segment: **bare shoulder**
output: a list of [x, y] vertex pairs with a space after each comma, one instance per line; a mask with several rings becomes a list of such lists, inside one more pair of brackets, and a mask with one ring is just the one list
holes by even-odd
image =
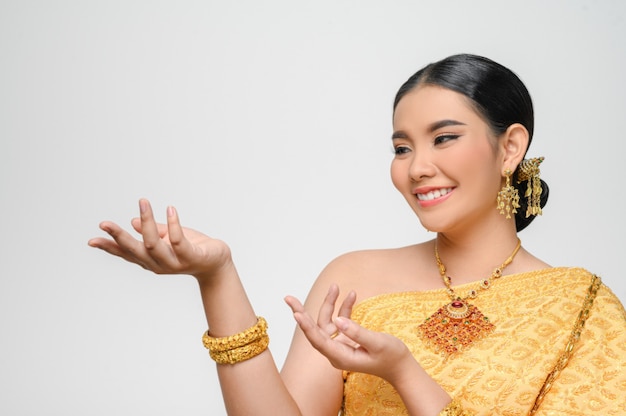
[[[336, 258], [326, 266], [314, 284], [312, 292], [318, 291], [325, 292], [331, 284], [337, 284], [342, 292], [346, 293], [351, 290], [356, 291], [358, 299], [362, 299], [384, 293], [404, 291], [429, 289], [431, 284], [438, 283], [438, 276], [436, 266], [432, 260], [432, 253], [433, 241], [398, 248], [367, 250], [363, 250], [346, 253]], [[431, 283], [429, 277], [435, 277]]]

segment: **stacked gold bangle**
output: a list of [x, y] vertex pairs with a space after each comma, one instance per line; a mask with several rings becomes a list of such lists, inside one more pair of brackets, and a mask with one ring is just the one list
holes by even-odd
[[269, 338], [267, 334], [267, 321], [262, 317], [258, 317], [255, 325], [237, 334], [230, 336], [217, 338], [209, 336], [209, 330], [203, 334], [202, 341], [204, 345], [209, 351], [209, 356], [219, 364], [235, 364], [252, 358], [260, 354], [267, 349], [269, 342]]

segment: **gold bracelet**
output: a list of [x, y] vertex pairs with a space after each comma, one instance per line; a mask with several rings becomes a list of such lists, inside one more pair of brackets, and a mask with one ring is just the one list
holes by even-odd
[[231, 336], [215, 338], [210, 336], [208, 329], [203, 335], [202, 340], [205, 347], [211, 351], [220, 352], [238, 348], [250, 343], [258, 339], [267, 332], [267, 321], [262, 317], [257, 317], [257, 323], [253, 326], [241, 332]]
[[219, 352], [209, 351], [211, 357], [217, 364], [235, 364], [252, 358], [260, 354], [267, 349], [269, 342], [269, 337], [265, 334], [259, 339], [241, 347]]
[[472, 416], [472, 414], [464, 410], [461, 404], [457, 399], [453, 399], [439, 414], [439, 416]]
[[262, 317], [257, 317], [257, 323], [253, 326], [241, 332], [231, 336], [215, 338], [210, 336], [208, 330], [203, 334], [202, 339], [203, 345], [207, 348], [212, 359], [221, 364], [234, 364], [251, 358], [263, 352], [267, 347], [269, 343], [269, 338], [267, 334], [267, 321]]

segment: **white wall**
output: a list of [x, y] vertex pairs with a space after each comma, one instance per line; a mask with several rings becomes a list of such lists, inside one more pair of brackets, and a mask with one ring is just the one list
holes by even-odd
[[176, 205], [185, 224], [230, 242], [256, 311], [269, 319], [273, 353], [281, 365], [295, 324], [282, 299], [288, 293], [303, 298], [320, 269], [337, 254], [355, 249], [406, 245], [429, 238], [389, 180], [391, 103], [398, 86], [420, 66], [456, 52], [483, 54], [512, 68], [528, 85], [536, 105], [536, 135], [529, 156], [545, 155], [542, 174], [551, 186], [551, 199], [542, 217], [520, 235], [526, 248], [554, 265], [578, 265], [598, 273], [624, 302], [626, 294], [623, 270], [625, 219], [618, 199], [624, 177], [624, 111], [626, 107], [626, 3], [618, 1], [454, 1], [440, 2], [352, 0], [282, 1], [86, 1], [0, 0], [0, 189], [2, 197], [0, 236], [0, 413], [8, 415], [151, 415], [224, 414], [214, 366], [199, 341], [206, 324], [193, 278], [156, 276], [87, 247], [88, 238], [101, 234], [96, 225], [105, 218], [126, 224], [137, 212], [137, 199], [148, 196], [163, 219], [166, 205]]

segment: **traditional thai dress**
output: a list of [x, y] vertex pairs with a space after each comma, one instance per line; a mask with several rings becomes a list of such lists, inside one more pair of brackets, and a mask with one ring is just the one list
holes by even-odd
[[[384, 294], [363, 300], [353, 308], [352, 319], [370, 330], [392, 334], [403, 341], [423, 368], [467, 411], [476, 415], [626, 415], [626, 313], [618, 298], [591, 273], [581, 268], [548, 268], [538, 271], [504, 276], [470, 302], [496, 326], [490, 333], [453, 354], [442, 354], [420, 333], [419, 326], [436, 311], [451, 300], [444, 289], [421, 292], [407, 292]], [[384, 380], [368, 374], [344, 372], [344, 402], [343, 411], [345, 416], [364, 416], [407, 415], [407, 411], [395, 389]], [[460, 294], [472, 289], [475, 283], [455, 287], [455, 292]]]

